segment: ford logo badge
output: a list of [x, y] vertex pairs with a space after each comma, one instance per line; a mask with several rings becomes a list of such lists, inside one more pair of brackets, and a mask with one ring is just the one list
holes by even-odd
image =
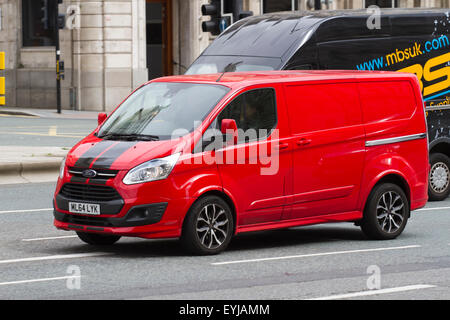
[[93, 178], [97, 176], [97, 172], [96, 171], [91, 169], [87, 169], [82, 172], [82, 176], [86, 178]]

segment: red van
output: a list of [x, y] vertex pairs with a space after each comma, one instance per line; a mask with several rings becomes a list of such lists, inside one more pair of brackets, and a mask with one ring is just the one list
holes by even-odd
[[165, 77], [148, 82], [135, 91], [107, 118], [100, 113], [98, 128], [72, 148], [62, 164], [54, 198], [54, 225], [59, 229], [76, 231], [81, 240], [94, 245], [115, 243], [121, 236], [149, 238], [180, 238], [187, 249], [196, 254], [215, 254], [225, 249], [233, 235], [240, 233], [329, 222], [350, 221], [360, 226], [369, 239], [394, 239], [403, 231], [411, 211], [423, 207], [427, 201], [427, 183], [429, 168], [427, 133], [423, 102], [417, 78], [413, 74], [387, 72], [335, 71], [271, 71], [267, 72], [237, 73]]

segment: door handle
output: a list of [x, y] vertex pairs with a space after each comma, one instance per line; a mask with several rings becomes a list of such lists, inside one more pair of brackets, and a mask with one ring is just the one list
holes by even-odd
[[283, 150], [288, 148], [289, 146], [289, 144], [287, 143], [281, 143], [275, 146], [276, 151], [277, 150]]
[[304, 146], [309, 144], [313, 141], [310, 139], [302, 138], [300, 139], [295, 143], [299, 146]]

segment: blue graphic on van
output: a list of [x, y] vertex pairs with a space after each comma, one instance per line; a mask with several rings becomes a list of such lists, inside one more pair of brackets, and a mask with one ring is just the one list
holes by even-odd
[[397, 49], [393, 52], [387, 54], [378, 58], [373, 59], [369, 61], [364, 62], [356, 66], [357, 70], [365, 70], [370, 71], [377, 70], [381, 70], [394, 64], [405, 61], [420, 55], [444, 48], [450, 47], [450, 43], [449, 38], [445, 35], [443, 35], [438, 38], [433, 39], [425, 42], [424, 46], [415, 41], [413, 46], [406, 48], [402, 50]]

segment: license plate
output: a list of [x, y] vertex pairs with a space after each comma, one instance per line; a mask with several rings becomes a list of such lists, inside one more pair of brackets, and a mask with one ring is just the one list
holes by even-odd
[[82, 214], [95, 215], [100, 215], [100, 205], [98, 204], [81, 203], [73, 202], [69, 202], [69, 212], [74, 213]]

